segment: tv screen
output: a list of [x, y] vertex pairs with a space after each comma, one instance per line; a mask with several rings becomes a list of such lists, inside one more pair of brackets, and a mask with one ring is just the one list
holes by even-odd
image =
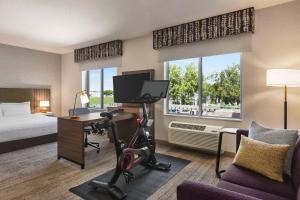
[[139, 74], [124, 75], [118, 76], [114, 76], [113, 78], [114, 98], [114, 102], [119, 103], [133, 103], [133, 102], [136, 98], [140, 97], [142, 86], [143, 88], [144, 81], [150, 80], [150, 73], [141, 73]]
[[147, 94], [151, 95], [152, 98], [166, 98], [169, 84], [169, 80], [153, 80], [151, 81], [144, 81], [144, 83], [141, 91], [140, 96]]

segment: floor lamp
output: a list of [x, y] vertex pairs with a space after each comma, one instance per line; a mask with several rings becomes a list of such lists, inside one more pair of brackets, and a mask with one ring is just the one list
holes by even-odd
[[287, 88], [290, 87], [300, 87], [300, 70], [290, 69], [271, 69], [267, 70], [267, 86], [282, 87], [284, 88], [284, 129], [287, 129]]

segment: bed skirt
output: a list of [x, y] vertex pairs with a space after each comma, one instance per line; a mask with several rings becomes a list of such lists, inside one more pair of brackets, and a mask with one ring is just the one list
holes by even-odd
[[49, 143], [57, 141], [57, 133], [52, 133], [54, 134], [49, 134], [47, 135], [30, 138], [23, 139], [10, 141], [4, 142], [0, 142], [0, 154], [9, 152], [13, 151], [30, 147], [43, 144]]

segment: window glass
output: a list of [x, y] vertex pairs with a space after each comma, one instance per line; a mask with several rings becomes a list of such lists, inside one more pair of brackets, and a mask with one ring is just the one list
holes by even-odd
[[90, 100], [89, 105], [89, 107], [100, 108], [101, 106], [101, 69], [98, 69], [94, 70], [89, 70], [88, 77], [88, 91]]
[[204, 57], [202, 59], [202, 116], [208, 116], [234, 118], [240, 118], [241, 111], [240, 88], [240, 53], [236, 53], [232, 54]]
[[82, 80], [86, 83], [86, 89], [89, 95], [90, 101], [88, 106], [91, 108], [100, 108], [102, 109], [107, 107], [108, 106], [114, 106], [113, 87], [113, 76], [117, 76], [117, 68], [102, 68], [104, 69], [100, 69], [90, 70], [82, 73], [86, 75]]
[[198, 115], [199, 108], [198, 91], [199, 84], [198, 77], [199, 71], [198, 73], [199, 58], [191, 58], [193, 59], [188, 59], [172, 61], [168, 62], [168, 70], [169, 74], [168, 75], [170, 82], [168, 100], [168, 113], [178, 114], [193, 115]]
[[113, 89], [113, 76], [116, 76], [117, 74], [117, 68], [105, 68], [103, 69], [104, 77], [104, 88], [103, 93], [104, 103], [104, 107], [111, 106], [115, 105], [114, 104]]
[[229, 54], [212, 56], [170, 61], [165, 63], [167, 75], [166, 77], [170, 80], [166, 112], [172, 114], [214, 117], [231, 118], [241, 118], [241, 80], [240, 63], [241, 53], [233, 53]]

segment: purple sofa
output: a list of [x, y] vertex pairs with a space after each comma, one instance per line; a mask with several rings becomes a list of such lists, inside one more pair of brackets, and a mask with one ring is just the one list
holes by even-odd
[[[260, 199], [265, 200], [300, 200], [300, 140], [299, 138], [293, 155], [292, 172], [292, 177], [284, 176], [284, 182], [280, 183], [267, 178], [254, 172], [248, 170], [234, 165], [231, 165], [223, 175], [216, 187], [189, 181], [184, 182], [177, 187], [177, 199], [180, 200], [256, 200]], [[237, 130], [237, 150], [242, 135], [248, 136], [248, 130]]]

